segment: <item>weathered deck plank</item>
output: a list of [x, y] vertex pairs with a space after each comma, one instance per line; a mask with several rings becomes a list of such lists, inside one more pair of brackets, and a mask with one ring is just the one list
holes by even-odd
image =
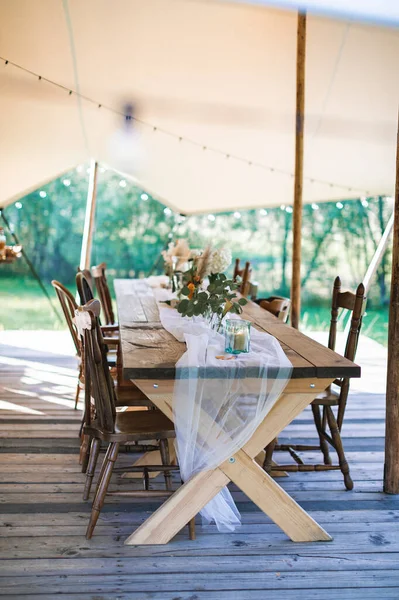
[[[24, 355], [23, 350], [12, 348], [10, 364], [0, 364], [0, 599], [52, 599], [58, 594], [65, 600], [95, 599], [110, 600], [262, 600], [326, 599], [326, 595], [344, 600], [395, 599], [399, 598], [399, 498], [382, 494], [383, 437], [384, 433], [384, 397], [380, 394], [355, 394], [350, 397], [344, 431], [344, 440], [355, 483], [354, 492], [345, 492], [340, 472], [296, 473], [278, 482], [335, 537], [332, 543], [294, 544], [235, 487], [230, 487], [243, 515], [243, 526], [233, 534], [218, 534], [214, 528], [198, 528], [196, 542], [189, 541], [184, 531], [166, 546], [125, 547], [124, 540], [133, 527], [142, 523], [159, 503], [142, 499], [108, 498], [95, 535], [89, 543], [84, 537], [90, 506], [81, 500], [83, 477], [77, 464], [79, 412], [73, 411], [75, 373], [73, 359], [48, 357], [40, 353]], [[283, 433], [286, 439], [315, 440], [310, 411], [306, 411]], [[125, 489], [141, 483], [116, 477], [114, 486]], [[132, 461], [132, 455], [121, 455], [122, 463]]]

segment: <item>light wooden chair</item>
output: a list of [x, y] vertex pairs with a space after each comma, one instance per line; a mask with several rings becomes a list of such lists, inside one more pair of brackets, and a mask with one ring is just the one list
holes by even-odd
[[[114, 384], [107, 366], [105, 345], [99, 324], [100, 304], [98, 300], [92, 300], [79, 309], [78, 319], [84, 315], [89, 318], [89, 325], [85, 318], [81, 321], [84, 334], [83, 349], [84, 353], [86, 421], [84, 427], [84, 434], [90, 437], [91, 441], [90, 457], [86, 473], [84, 499], [88, 499], [101, 446], [101, 442], [105, 442], [108, 446], [99, 477], [90, 519], [86, 534], [87, 539], [91, 538], [105, 500], [114, 466], [118, 456], [120, 444], [134, 444], [139, 452], [159, 448], [162, 459], [162, 466], [154, 464], [153, 469], [163, 472], [166, 486], [166, 490], [149, 490], [149, 466], [142, 467], [144, 474], [144, 490], [112, 492], [112, 495], [136, 496], [167, 496], [173, 494], [171, 472], [179, 468], [170, 463], [168, 440], [175, 437], [174, 424], [160, 411], [139, 411], [118, 413], [115, 406], [116, 400]], [[159, 446], [150, 446], [141, 442], [157, 439]], [[195, 537], [194, 522], [190, 521], [190, 537]], [[92, 418], [92, 405], [94, 401], [95, 415]], [[130, 466], [118, 470], [127, 471], [132, 470]]]
[[249, 293], [250, 287], [250, 279], [252, 272], [250, 262], [247, 261], [244, 268], [240, 269], [240, 260], [238, 257], [235, 261], [235, 265], [234, 269], [233, 278], [234, 282], [239, 280], [240, 285], [239, 290], [242, 295], [246, 297]]
[[286, 323], [288, 319], [291, 305], [290, 299], [282, 297], [276, 296], [254, 300], [260, 307], [274, 315], [280, 320]]
[[[336, 379], [332, 384], [338, 387], [338, 391], [333, 390], [331, 386], [314, 400], [311, 405], [314, 420], [319, 439], [319, 445], [311, 445], [279, 444], [275, 439], [265, 450], [264, 469], [270, 473], [277, 470], [290, 472], [303, 471], [341, 470], [347, 490], [353, 489], [353, 482], [350, 476], [349, 466], [345, 456], [341, 437], [341, 433], [349, 390], [350, 378]], [[355, 294], [349, 291], [341, 292], [341, 282], [338, 276], [334, 283], [332, 301], [331, 320], [328, 344], [329, 349], [335, 350], [337, 330], [337, 322], [340, 309], [345, 309], [351, 312], [350, 328], [345, 349], [344, 356], [354, 362], [361, 325], [366, 303], [365, 290], [363, 284], [359, 285]], [[308, 451], [320, 450], [323, 454], [324, 464], [305, 464], [297, 452]], [[296, 464], [272, 466], [273, 452], [279, 450], [289, 452]], [[329, 452], [329, 445], [336, 451], [339, 465], [333, 465]], [[336, 406], [336, 416], [332, 408]]]

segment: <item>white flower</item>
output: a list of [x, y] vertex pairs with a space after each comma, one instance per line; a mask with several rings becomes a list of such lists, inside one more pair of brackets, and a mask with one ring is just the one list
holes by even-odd
[[192, 249], [190, 252], [190, 259], [194, 259], [200, 256], [203, 252], [203, 250], [201, 249]]
[[212, 254], [209, 266], [210, 273], [214, 274], [219, 273], [223, 273], [230, 265], [232, 261], [232, 252], [228, 249], [223, 248], [213, 251]]

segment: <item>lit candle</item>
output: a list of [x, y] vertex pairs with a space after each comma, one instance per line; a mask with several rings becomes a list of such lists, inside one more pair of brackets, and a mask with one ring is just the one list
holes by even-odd
[[238, 332], [234, 334], [234, 350], [237, 351], [241, 352], [245, 352], [247, 351], [248, 339], [248, 331], [241, 331], [243, 332]]

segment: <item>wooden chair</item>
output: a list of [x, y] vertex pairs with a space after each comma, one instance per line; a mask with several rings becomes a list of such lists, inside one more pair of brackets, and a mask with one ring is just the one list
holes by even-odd
[[[114, 466], [118, 456], [120, 444], [134, 443], [140, 451], [147, 451], [150, 446], [139, 444], [148, 440], [158, 440], [163, 466], [153, 465], [153, 469], [164, 472], [166, 490], [149, 490], [149, 472], [150, 466], [142, 467], [144, 474], [144, 490], [128, 492], [113, 492], [112, 495], [135, 496], [167, 496], [173, 494], [172, 487], [171, 472], [179, 468], [170, 464], [168, 440], [175, 437], [174, 424], [160, 411], [141, 411], [117, 413], [115, 406], [116, 399], [114, 385], [106, 362], [106, 349], [98, 319], [101, 307], [98, 300], [92, 300], [76, 311], [76, 317], [84, 334], [85, 394], [86, 415], [84, 433], [92, 439], [84, 495], [84, 500], [89, 497], [92, 481], [102, 442], [106, 442], [108, 447], [99, 477], [90, 519], [86, 534], [87, 539], [91, 538], [105, 500]], [[95, 417], [92, 419], [92, 399], [95, 407]], [[189, 537], [193, 537], [193, 522], [191, 522]], [[121, 470], [133, 470], [129, 467]]]
[[[117, 382], [116, 395], [116, 406], [120, 407], [125, 406], [152, 406], [147, 397], [131, 382], [124, 382], [121, 375], [122, 369], [122, 361], [120, 348], [119, 327], [117, 324], [107, 325], [101, 325], [99, 319], [99, 325], [104, 336], [103, 339], [106, 346], [108, 363], [111, 369], [111, 373], [116, 377]], [[77, 290], [81, 301], [82, 307], [92, 300], [94, 300], [93, 293], [85, 273], [82, 271], [77, 273], [76, 278]], [[114, 347], [114, 351], [109, 349]]]
[[[266, 453], [264, 463], [265, 470], [270, 473], [275, 470], [291, 472], [302, 471], [341, 470], [347, 490], [353, 489], [353, 482], [350, 476], [349, 466], [346, 459], [341, 438], [341, 433], [349, 390], [350, 382], [349, 378], [334, 380], [333, 385], [338, 386], [338, 392], [331, 389], [331, 386], [314, 400], [311, 405], [313, 416], [319, 439], [319, 445], [310, 445], [278, 444], [276, 439], [265, 449]], [[339, 310], [344, 309], [351, 311], [351, 321], [344, 356], [354, 362], [362, 320], [366, 304], [365, 291], [363, 284], [359, 285], [355, 294], [351, 292], [341, 292], [341, 282], [338, 276], [334, 283], [332, 301], [331, 320], [328, 344], [329, 349], [335, 350], [337, 329], [337, 322]], [[297, 451], [319, 450], [323, 453], [324, 464], [308, 465], [303, 462]], [[297, 464], [272, 466], [272, 457], [275, 450], [287, 451]], [[329, 444], [336, 451], [339, 464], [333, 466], [329, 452]], [[335, 415], [333, 410], [333, 406], [337, 407]]]
[[234, 272], [233, 276], [233, 280], [236, 281], [240, 278], [240, 285], [239, 290], [242, 295], [246, 297], [249, 293], [250, 285], [250, 279], [252, 272], [251, 265], [250, 267], [250, 262], [246, 262], [244, 268], [240, 270], [240, 260], [238, 257], [235, 262]]
[[79, 338], [77, 330], [73, 320], [77, 306], [75, 299], [69, 290], [62, 284], [56, 280], [53, 279], [51, 283], [55, 290], [58, 298], [73, 341], [78, 359], [78, 380], [75, 398], [75, 411], [77, 408], [81, 389], [84, 389], [81, 342]]
[[288, 319], [291, 305], [290, 299], [276, 296], [272, 296], [272, 297], [260, 299], [254, 301], [262, 308], [274, 315], [279, 319], [286, 323]]
[[103, 314], [105, 321], [105, 325], [114, 325], [115, 321], [113, 309], [111, 296], [105, 273], [106, 263], [101, 263], [100, 265], [92, 267], [91, 274], [94, 280], [98, 296], [101, 303]]

